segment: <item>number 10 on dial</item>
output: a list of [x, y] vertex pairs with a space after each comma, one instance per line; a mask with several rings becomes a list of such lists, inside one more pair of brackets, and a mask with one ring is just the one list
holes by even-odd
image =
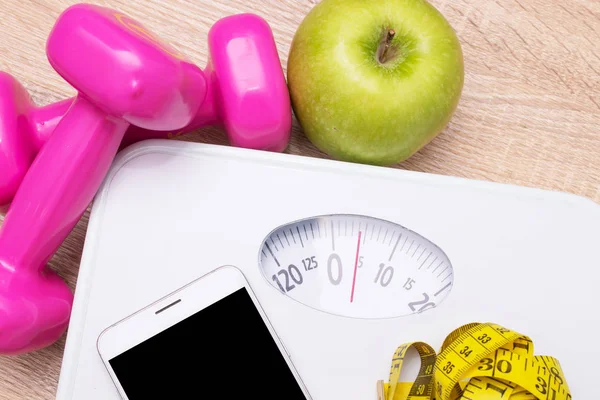
[[268, 283], [283, 294], [305, 305], [328, 313], [355, 318], [389, 318], [423, 312], [440, 304], [451, 291], [453, 283], [453, 270], [449, 259], [439, 247], [424, 237], [400, 225], [384, 220], [366, 216], [339, 214], [311, 218], [290, 223], [277, 228], [265, 238], [260, 248], [259, 267]]

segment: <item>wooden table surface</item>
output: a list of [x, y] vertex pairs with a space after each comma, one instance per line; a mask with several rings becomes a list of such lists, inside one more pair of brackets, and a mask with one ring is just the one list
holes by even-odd
[[[434, 141], [398, 168], [522, 185], [574, 193], [600, 202], [600, 49], [600, 2], [596, 0], [431, 0], [433, 4], [447, 17], [456, 30], [463, 45], [466, 72], [464, 92], [459, 107], [447, 129]], [[284, 69], [290, 44], [295, 31], [302, 19], [318, 0], [109, 0], [93, 2], [119, 9], [137, 19], [203, 66], [207, 59], [206, 33], [217, 19], [233, 13], [253, 12], [265, 17], [272, 26]], [[0, 5], [0, 69], [16, 76], [30, 92], [35, 102], [42, 105], [71, 96], [75, 93], [49, 66], [44, 51], [46, 38], [58, 14], [75, 0], [1, 0]], [[65, 337], [54, 345], [37, 352], [16, 357], [0, 357], [0, 399], [53, 399], [55, 395]], [[74, 289], [87, 225], [87, 213], [51, 261], [51, 265]], [[309, 143], [296, 124], [288, 153], [325, 157]], [[208, 128], [186, 136], [182, 140], [227, 144], [219, 130]]]

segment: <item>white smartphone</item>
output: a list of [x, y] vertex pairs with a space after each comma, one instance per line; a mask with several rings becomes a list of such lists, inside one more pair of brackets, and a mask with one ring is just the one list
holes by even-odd
[[311, 399], [284, 346], [274, 330], [242, 272], [233, 266], [224, 266], [215, 270], [104, 330], [98, 338], [97, 349], [122, 398], [128, 400], [169, 399], [249, 398], [299, 400]]

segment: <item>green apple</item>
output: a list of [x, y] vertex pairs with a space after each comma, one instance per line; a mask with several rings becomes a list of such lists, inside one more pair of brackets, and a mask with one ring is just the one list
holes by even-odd
[[424, 0], [322, 0], [305, 17], [293, 38], [287, 65], [288, 83], [294, 114], [310, 141], [322, 151], [339, 160], [378, 165], [391, 165], [407, 159], [437, 136], [449, 122], [459, 102], [464, 82], [464, 69], [461, 45], [453, 28], [438, 10]]

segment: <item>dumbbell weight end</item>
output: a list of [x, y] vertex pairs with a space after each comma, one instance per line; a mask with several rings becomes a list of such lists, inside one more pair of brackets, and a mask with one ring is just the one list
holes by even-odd
[[208, 35], [208, 42], [210, 58], [204, 70], [207, 81], [207, 94], [194, 119], [183, 129], [170, 132], [150, 131], [131, 126], [124, 139], [123, 146], [151, 138], [173, 138], [206, 126], [218, 126], [226, 132], [230, 144], [237, 147], [278, 152], [282, 152], [287, 148], [291, 134], [292, 120], [289, 94], [272, 30], [266, 20], [256, 14], [242, 13], [221, 18], [211, 28]]
[[53, 343], [62, 336], [68, 326], [73, 299], [73, 292], [58, 275], [48, 267], [43, 267], [36, 271], [16, 268], [14, 263], [0, 259], [0, 302], [4, 305], [0, 311], [0, 355], [18, 355], [37, 350]]

